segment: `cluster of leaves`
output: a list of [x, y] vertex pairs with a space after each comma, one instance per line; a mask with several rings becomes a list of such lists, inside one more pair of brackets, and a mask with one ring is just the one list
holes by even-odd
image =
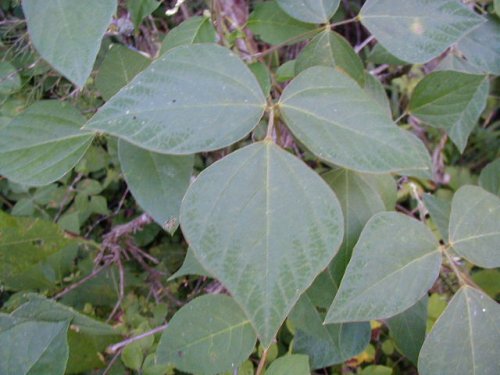
[[308, 374], [320, 370], [334, 374], [416, 374], [498, 374], [500, 370], [500, 309], [496, 301], [499, 295], [500, 186], [498, 89], [500, 70], [499, 1], [423, 0], [297, 0], [173, 2], [171, 10], [157, 0], [1, 0], [0, 89], [0, 375], [85, 373], [196, 374]]

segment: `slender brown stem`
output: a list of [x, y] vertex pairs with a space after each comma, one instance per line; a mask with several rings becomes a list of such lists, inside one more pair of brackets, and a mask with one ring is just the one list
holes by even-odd
[[283, 42], [284, 43], [277, 44], [271, 47], [264, 51], [255, 54], [250, 57], [256, 58], [259, 58], [267, 55], [287, 45], [296, 43], [306, 38], [310, 35], [313, 35], [324, 29], [324, 27], [320, 27], [306, 32], [299, 35], [293, 37]]
[[257, 368], [255, 375], [261, 375], [265, 367], [266, 362], [269, 349], [270, 348], [266, 348], [263, 352]]
[[115, 353], [119, 350], [132, 343], [140, 340], [147, 337], [154, 335], [163, 331], [168, 327], [168, 323], [166, 323], [162, 325], [142, 334], [132, 337], [118, 343], [112, 345], [108, 347], [106, 351], [111, 354]]
[[357, 15], [356, 17], [331, 24], [330, 26], [331, 28], [335, 28], [335, 27], [351, 23], [359, 21], [359, 17]]
[[69, 286], [59, 293], [52, 298], [56, 300], [61, 298], [68, 293], [73, 290], [77, 288], [83, 284], [96, 276], [102, 271], [108, 267], [111, 263], [112, 262], [108, 262], [95, 269], [94, 270], [94, 271], [77, 282]]
[[275, 141], [273, 140], [274, 124], [274, 107], [275, 106], [271, 105], [269, 107], [269, 115], [268, 126], [267, 130], [266, 139], [268, 140]]

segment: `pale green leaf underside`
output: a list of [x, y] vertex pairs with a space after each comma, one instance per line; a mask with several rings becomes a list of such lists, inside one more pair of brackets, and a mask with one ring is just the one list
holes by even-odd
[[419, 352], [425, 339], [427, 319], [428, 297], [426, 294], [419, 302], [405, 311], [387, 320], [386, 323], [389, 328], [391, 337], [394, 339], [396, 346], [400, 352], [411, 360], [415, 364], [417, 364]]
[[78, 0], [22, 0], [23, 10], [27, 20], [29, 34], [35, 47], [42, 57], [59, 72], [73, 82], [79, 87], [83, 87], [92, 70], [94, 62], [100, 47], [102, 38], [110, 23], [117, 6], [117, 0], [88, 0], [84, 1]]
[[212, 43], [216, 42], [216, 33], [209, 17], [199, 16], [194, 16], [181, 23], [181, 24], [169, 31], [162, 43], [160, 50], [160, 55], [162, 55], [171, 49], [182, 45], [198, 43]]
[[500, 308], [498, 304], [480, 291], [464, 285], [455, 295], [426, 338], [419, 356], [418, 367], [420, 375], [455, 375], [459, 374], [476, 375], [497, 375], [500, 371], [500, 358], [498, 354], [500, 350]]
[[340, 4], [340, 0], [277, 0], [278, 5], [290, 16], [300, 21], [308, 23], [327, 23], [334, 14]]
[[348, 75], [362, 86], [365, 84], [365, 73], [363, 63], [351, 46], [341, 35], [332, 31], [324, 31], [313, 38], [309, 44], [305, 47], [296, 61], [295, 68], [297, 74], [313, 66], [329, 66], [338, 70]]
[[244, 137], [256, 126], [264, 111], [266, 100], [255, 77], [242, 61], [228, 49], [214, 44], [196, 44], [177, 47], [166, 53], [138, 75], [103, 106], [93, 118], [86, 124], [84, 128], [102, 131], [114, 135], [140, 147], [151, 151], [170, 154], [190, 154], [203, 151], [210, 151], [228, 146]]
[[181, 227], [197, 258], [206, 270], [221, 281], [232, 294], [254, 326], [263, 345], [268, 348], [281, 325], [301, 294], [310, 286], [314, 279], [329, 263], [337, 251], [343, 236], [343, 220], [340, 206], [333, 192], [319, 176], [297, 159], [270, 142], [260, 142], [236, 151], [205, 170], [189, 188], [181, 208]]
[[417, 85], [412, 95], [409, 106], [410, 113], [431, 126], [439, 128], [444, 128], [462, 153], [465, 148], [470, 134], [477, 123], [481, 114], [486, 106], [489, 92], [489, 81], [487, 76], [474, 75], [453, 71], [438, 71], [428, 75]]
[[323, 324], [324, 314], [319, 313], [308, 294], [304, 294], [297, 303], [290, 314], [289, 318], [297, 331], [294, 337], [293, 346], [293, 351], [299, 353], [307, 354], [309, 356], [312, 369], [318, 369], [341, 363], [353, 357], [363, 351], [370, 341], [371, 330], [369, 322], [357, 323]]
[[124, 86], [132, 80], [136, 75], [147, 67], [150, 63], [150, 59], [137, 52], [133, 51], [126, 47], [121, 45], [112, 45], [107, 53], [96, 77], [96, 87], [104, 99], [108, 100], [120, 90]]
[[161, 226], [166, 230], [172, 233], [177, 229], [179, 212], [182, 199], [189, 185], [194, 161], [193, 155], [182, 156], [161, 154], [145, 150], [120, 139], [118, 153], [123, 174], [130, 190], [139, 205]]
[[479, 187], [471, 186], [464, 186], [457, 191], [453, 197], [452, 204], [449, 227], [449, 242], [457, 253], [476, 265], [487, 268], [493, 268], [500, 267], [500, 197], [490, 193]]
[[355, 81], [329, 67], [312, 67], [298, 75], [286, 88], [279, 103], [280, 112], [289, 128], [302, 143], [321, 159], [343, 167], [361, 172], [385, 173], [407, 171], [412, 173], [430, 175], [430, 157], [422, 142], [410, 133], [399, 128], [388, 116], [386, 110], [361, 89]]
[[288, 354], [273, 361], [265, 373], [267, 375], [309, 375], [311, 372], [309, 366], [309, 359], [307, 355], [293, 354]]
[[431, 287], [438, 276], [441, 263], [441, 255], [438, 249], [439, 244], [430, 230], [423, 224], [402, 214], [396, 213], [384, 212], [375, 215], [368, 222], [362, 232], [358, 242], [355, 247], [339, 289], [325, 319], [326, 323], [357, 321], [364, 321], [389, 318], [408, 309], [424, 296]]
[[25, 321], [4, 330], [0, 329], [0, 370], [0, 374], [5, 375], [64, 375], [69, 355], [69, 350], [67, 340], [68, 321], [57, 322]]
[[482, 188], [500, 197], [500, 158], [487, 165], [481, 172], [479, 180], [479, 183]]
[[457, 47], [465, 56], [468, 62], [474, 66], [478, 67], [482, 72], [500, 76], [500, 22], [497, 18], [489, 17], [485, 23], [463, 37], [458, 43]]
[[170, 363], [180, 370], [203, 375], [209, 375], [229, 371], [240, 365], [251, 353], [255, 345], [256, 337], [250, 322], [245, 316], [239, 307], [231, 297], [223, 295], [207, 295], [195, 299], [180, 309], [171, 320], [167, 329], [162, 336], [156, 354], [159, 363]]
[[86, 120], [76, 109], [66, 104], [55, 101], [37, 101], [25, 111], [12, 120], [8, 125], [0, 130], [0, 174], [18, 183], [35, 186], [46, 185], [63, 177], [83, 156], [93, 139], [93, 134], [79, 129]]
[[287, 43], [292, 44], [305, 39], [315, 34], [317, 26], [313, 24], [301, 22], [291, 17], [280, 8], [275, 1], [266, 1], [256, 5], [248, 20], [247, 25], [253, 34], [267, 43], [277, 45], [275, 44]]
[[361, 10], [359, 16], [363, 24], [391, 54], [405, 61], [413, 63], [424, 63], [439, 55], [451, 45], [456, 42], [463, 36], [485, 21], [483, 19], [456, 0], [397, 0], [367, 0]]

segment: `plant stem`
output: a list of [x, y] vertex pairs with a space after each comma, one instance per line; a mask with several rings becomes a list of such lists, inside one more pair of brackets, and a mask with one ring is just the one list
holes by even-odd
[[480, 289], [470, 278], [467, 274], [462, 271], [455, 263], [455, 262], [452, 257], [448, 252], [448, 250], [450, 247], [449, 245], [442, 250], [442, 253], [444, 253], [447, 260], [451, 268], [456, 275], [458, 279], [461, 286], [469, 285], [477, 289]]
[[357, 15], [356, 17], [349, 19], [341, 21], [336, 23], [330, 24], [330, 28], [335, 28], [335, 27], [351, 23], [359, 21], [359, 17]]
[[139, 335], [132, 337], [108, 347], [106, 351], [111, 354], [112, 354], [132, 343], [161, 332], [165, 330], [168, 326], [168, 322], [163, 325], [155, 328], [149, 331]]
[[305, 38], [307, 38], [310, 34], [313, 35], [324, 29], [324, 27], [320, 27], [306, 32], [299, 35], [293, 37], [279, 44], [273, 46], [264, 51], [263, 51], [250, 56], [254, 58], [259, 58], [267, 55], [289, 44], [293, 44], [298, 42]]
[[267, 132], [265, 139], [273, 141], [274, 121], [274, 105], [270, 105], [269, 108], [269, 116]]
[[261, 375], [264, 369], [266, 362], [269, 348], [266, 348], [263, 352], [263, 353], [259, 362], [255, 375]]

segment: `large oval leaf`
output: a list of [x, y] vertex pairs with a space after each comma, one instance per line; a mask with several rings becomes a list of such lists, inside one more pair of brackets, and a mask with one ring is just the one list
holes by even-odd
[[447, 48], [476, 27], [484, 22], [483, 18], [473, 12], [456, 0], [400, 0], [396, 2], [392, 0], [367, 0], [360, 12], [359, 17], [364, 26], [370, 31], [387, 50], [395, 56], [405, 61], [413, 63], [424, 63], [439, 55]]
[[187, 191], [181, 209], [181, 223], [182, 229], [197, 258], [206, 270], [220, 280], [227, 288], [252, 322], [263, 345], [269, 346], [282, 323], [300, 296], [311, 284], [316, 276], [327, 266], [339, 247], [343, 233], [343, 220], [340, 206], [334, 194], [321, 178], [297, 159], [268, 141], [246, 147], [226, 157], [203, 172]]
[[101, 40], [110, 23], [117, 6], [117, 0], [61, 0], [23, 0], [22, 4], [24, 13], [27, 21], [29, 34], [35, 47], [43, 58], [58, 71], [78, 86], [83, 87], [92, 70], [98, 52], [101, 44]]
[[120, 139], [118, 151], [123, 174], [130, 190], [140, 206], [159, 224], [166, 230], [172, 233], [177, 229], [179, 212], [182, 199], [189, 185], [193, 167], [194, 159], [192, 155], [182, 156], [159, 154], [139, 148]]
[[462, 153], [465, 148], [470, 134], [477, 123], [481, 114], [486, 107], [489, 90], [489, 81], [487, 76], [475, 75], [452, 71], [439, 71], [430, 74], [418, 83], [412, 95], [409, 106], [409, 112], [429, 125], [439, 128], [444, 128]]
[[170, 363], [180, 370], [201, 375], [208, 375], [222, 373], [238, 367], [251, 353], [255, 345], [256, 337], [250, 322], [232, 298], [222, 295], [207, 295], [195, 299], [180, 309], [171, 320], [168, 327], [162, 336], [157, 351], [157, 358], [159, 363]]
[[0, 328], [0, 355], [2, 359], [0, 362], [0, 374], [5, 375], [42, 375], [46, 374], [57, 375], [61, 375], [65, 374], [66, 365], [68, 360], [69, 352], [67, 340], [67, 332], [70, 321], [54, 322], [46, 322], [26, 321], [15, 325], [3, 331]]
[[423, 144], [415, 136], [397, 127], [382, 107], [363, 91], [355, 81], [329, 67], [313, 67], [301, 73], [286, 88], [279, 103], [279, 109], [286, 123], [297, 138], [316, 155], [324, 160], [346, 168], [364, 172], [386, 173], [410, 170], [419, 175], [429, 175], [431, 168], [429, 155]]
[[407, 216], [397, 213], [384, 212], [375, 215], [367, 223], [353, 251], [352, 257], [338, 291], [325, 319], [326, 323], [357, 321], [364, 321], [388, 318], [406, 310], [423, 297], [433, 284], [439, 273], [441, 262], [441, 255], [439, 249], [439, 244], [430, 230], [423, 224]]
[[83, 156], [93, 139], [93, 134], [79, 129], [86, 120], [75, 108], [58, 101], [40, 101], [35, 103], [20, 115], [15, 118], [5, 127], [0, 130], [0, 174], [18, 183], [35, 186], [46, 185], [63, 177]]
[[457, 191], [453, 197], [450, 217], [449, 230], [449, 243], [457, 253], [477, 265], [487, 268], [493, 268], [500, 267], [500, 253], [498, 244], [500, 240], [500, 198], [490, 193], [479, 187], [471, 186], [464, 186]]
[[500, 349], [500, 306], [483, 293], [473, 288], [467, 286], [460, 288], [434, 326], [424, 343], [418, 361], [418, 367], [420, 375], [455, 375], [460, 374], [483, 375], [497, 375], [500, 371], [500, 358], [498, 354]]
[[340, 4], [340, 0], [277, 0], [277, 2], [282, 9], [288, 14], [294, 18], [306, 23], [327, 23], [334, 14]]
[[114, 135], [140, 147], [156, 152], [172, 154], [187, 154], [218, 149], [229, 145], [244, 137], [256, 126], [264, 111], [266, 100], [255, 77], [242, 61], [226, 48], [211, 44], [197, 44], [177, 47], [168, 52], [135, 77], [132, 81], [102, 107], [94, 117], [86, 124], [84, 128], [99, 130]]

